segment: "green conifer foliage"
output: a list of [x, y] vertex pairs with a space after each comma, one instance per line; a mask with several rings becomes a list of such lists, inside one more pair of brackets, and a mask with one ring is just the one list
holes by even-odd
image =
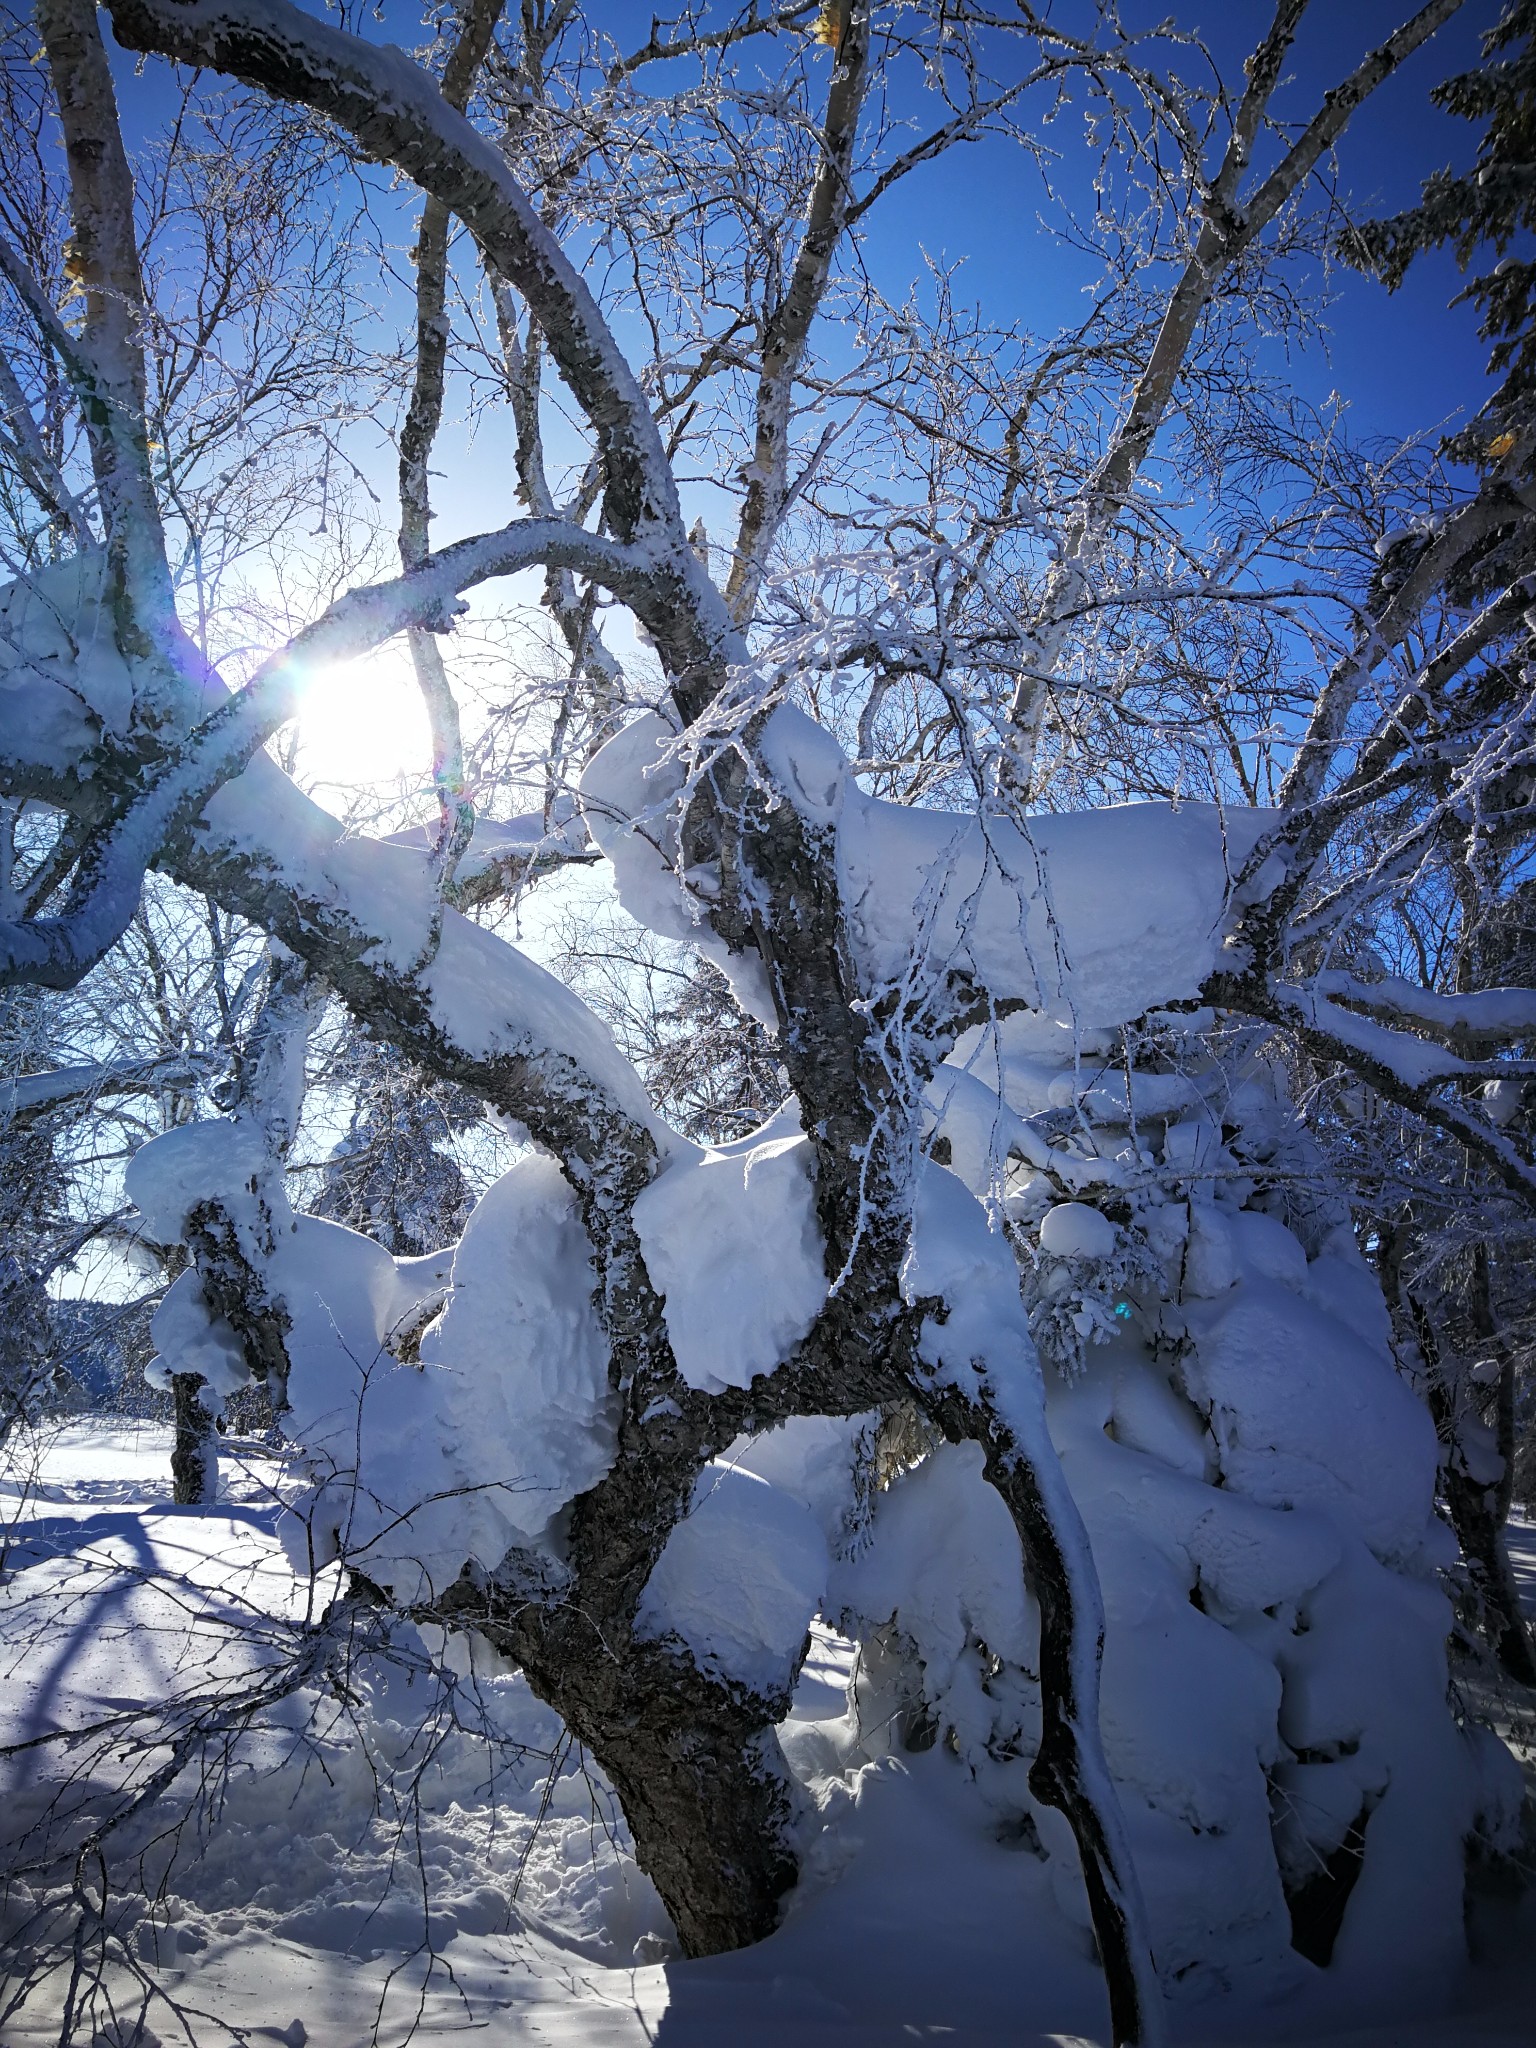
[[1455, 439], [1448, 452], [1485, 467], [1513, 460], [1527, 467], [1536, 430], [1536, 255], [1520, 254], [1518, 245], [1536, 226], [1536, 0], [1513, 0], [1483, 40], [1484, 65], [1444, 81], [1431, 95], [1435, 103], [1464, 118], [1486, 124], [1472, 168], [1459, 175], [1439, 169], [1425, 181], [1419, 204], [1393, 217], [1350, 229], [1338, 252], [1357, 268], [1373, 270], [1391, 290], [1400, 284], [1411, 262], [1425, 250], [1450, 245], [1464, 273], [1491, 254], [1496, 261], [1474, 272], [1462, 296], [1480, 309], [1480, 333], [1494, 343], [1488, 369], [1504, 381], [1470, 427]]

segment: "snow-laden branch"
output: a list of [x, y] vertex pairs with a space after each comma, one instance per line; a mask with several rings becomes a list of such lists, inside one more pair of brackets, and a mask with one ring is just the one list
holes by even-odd
[[214, 1061], [182, 1052], [162, 1059], [121, 1062], [93, 1062], [24, 1075], [0, 1084], [0, 1130], [26, 1125], [57, 1110], [77, 1104], [88, 1104], [111, 1095], [156, 1094], [165, 1089], [195, 1087], [206, 1081]]
[[1466, 1062], [1420, 1039], [1338, 1006], [1316, 991], [1280, 983], [1265, 987], [1257, 978], [1216, 974], [1209, 979], [1203, 992], [1209, 1002], [1283, 1027], [1317, 1057], [1342, 1065], [1382, 1097], [1451, 1135], [1492, 1170], [1499, 1180], [1528, 1203], [1536, 1203], [1536, 1168], [1523, 1150], [1491, 1122], [1442, 1090], [1447, 1083], [1517, 1075], [1525, 1070], [1525, 1062]]
[[545, 564], [578, 568], [619, 592], [643, 589], [645, 564], [635, 551], [560, 521], [527, 520], [454, 545], [405, 576], [347, 593], [262, 667], [245, 687], [218, 707], [169, 756], [117, 819], [97, 838], [80, 864], [64, 909], [58, 916], [0, 923], [0, 986], [27, 983], [54, 988], [73, 987], [122, 936], [137, 906], [144, 876], [165, 846], [191, 826], [213, 794], [241, 772], [269, 738], [298, 713], [301, 689], [321, 670], [379, 645], [423, 617], [437, 617], [465, 590], [490, 579]]
[[1367, 983], [1342, 970], [1321, 973], [1315, 985], [1321, 995], [1374, 1018], [1419, 1023], [1447, 1038], [1466, 1044], [1494, 1044], [1536, 1036], [1536, 989], [1516, 987], [1494, 988], [1464, 993], [1442, 994], [1393, 976]]
[[[1294, 1019], [1316, 1032], [1325, 1033], [1348, 1059], [1368, 1065], [1371, 1079], [1379, 1072], [1389, 1073], [1399, 1088], [1412, 1095], [1449, 1081], [1494, 1079], [1531, 1070], [1528, 1062], [1468, 1060], [1410, 1032], [1394, 1030], [1377, 1020], [1383, 1015], [1408, 1014], [1407, 1006], [1388, 1002], [1363, 1004], [1367, 1014], [1341, 1006], [1318, 986], [1301, 987], [1277, 981], [1273, 991], [1276, 1001], [1287, 1007]], [[1375, 992], [1373, 985], [1360, 983], [1347, 975], [1321, 976], [1323, 983], [1345, 982], [1341, 999], [1353, 1003]], [[1526, 995], [1521, 991], [1502, 990], [1485, 992], [1496, 997]], [[1528, 1016], [1536, 996], [1526, 996]]]
[[1451, 515], [1414, 562], [1412, 568], [1378, 615], [1366, 621], [1355, 646], [1331, 673], [1314, 706], [1305, 735], [1277, 794], [1280, 807], [1288, 809], [1316, 800], [1344, 735], [1348, 718], [1371, 671], [1408, 635], [1424, 608], [1444, 586], [1448, 577], [1494, 533], [1531, 517], [1531, 507], [1502, 480], [1494, 480]]

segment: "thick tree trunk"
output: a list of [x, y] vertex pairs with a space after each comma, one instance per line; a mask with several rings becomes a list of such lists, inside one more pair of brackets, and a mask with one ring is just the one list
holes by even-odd
[[772, 1726], [764, 1724], [760, 1707], [736, 1705], [725, 1691], [690, 1673], [680, 1679], [656, 1657], [632, 1658], [596, 1714], [588, 1687], [567, 1715], [617, 1790], [633, 1836], [637, 1861], [656, 1885], [676, 1928], [683, 1952], [692, 1958], [721, 1953], [764, 1939], [777, 1926], [782, 1900], [798, 1879], [798, 1862], [791, 1844], [792, 1789]]
[[552, 1707], [598, 1763], [615, 1789], [631, 1832], [637, 1861], [656, 1886], [688, 1957], [719, 1954], [763, 1940], [777, 1926], [782, 1898], [798, 1880], [798, 1860], [793, 1846], [794, 1790], [772, 1724], [789, 1707], [788, 1695], [773, 1700], [715, 1679], [678, 1650], [595, 1629], [587, 1612], [542, 1603], [500, 1586], [479, 1587], [464, 1578], [434, 1605], [434, 1620], [474, 1628], [521, 1667], [534, 1693]]
[[1536, 1656], [1522, 1611], [1496, 1505], [1498, 1484], [1486, 1484], [1469, 1472], [1460, 1447], [1452, 1443], [1445, 1469], [1446, 1503], [1467, 1569], [1481, 1628], [1506, 1674], [1525, 1686], [1536, 1686]]
[[171, 1381], [174, 1406], [174, 1439], [172, 1455], [173, 1499], [179, 1505], [213, 1504], [218, 1495], [218, 1471], [215, 1423], [211, 1412], [204, 1406], [201, 1397], [205, 1382], [199, 1374], [174, 1374]]
[[1446, 1506], [1465, 1563], [1477, 1624], [1507, 1675], [1524, 1685], [1536, 1686], [1536, 1653], [1523, 1612], [1503, 1533], [1509, 1476], [1507, 1461], [1491, 1475], [1469, 1454], [1456, 1375], [1444, 1366], [1436, 1334], [1422, 1303], [1408, 1296], [1425, 1365], [1429, 1407], [1444, 1449], [1443, 1481]]

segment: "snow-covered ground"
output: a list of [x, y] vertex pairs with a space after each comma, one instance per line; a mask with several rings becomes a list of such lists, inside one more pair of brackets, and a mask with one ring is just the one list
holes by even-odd
[[[1018, 2048], [1103, 2040], [1103, 1993], [1085, 1936], [1074, 1934], [1028, 1850], [981, 1836], [959, 1764], [942, 1749], [861, 1764], [846, 1695], [851, 1646], [818, 1632], [785, 1746], [824, 1812], [810, 1871], [779, 1933], [754, 1949], [703, 1963], [675, 1960], [656, 1894], [630, 1858], [610, 1798], [515, 1674], [474, 1669], [455, 1645], [449, 1677], [412, 1630], [354, 1645], [342, 1678], [285, 1691], [281, 1682], [333, 1588], [297, 1585], [275, 1535], [274, 1468], [259, 1450], [225, 1467], [225, 1502], [213, 1510], [172, 1506], [168, 1431], [154, 1425], [75, 1422], [50, 1432], [34, 1465], [15, 1464], [0, 1494], [6, 1572], [0, 1586], [0, 1823], [12, 1867], [35, 1853], [45, 1825], [78, 1839], [167, 1759], [166, 1735], [199, 1721], [208, 1737], [170, 1794], [120, 1830], [105, 1917], [114, 1941], [100, 1993], [77, 2031], [88, 2048], [237, 2040], [330, 2048], [462, 2037], [570, 2048], [776, 2048], [779, 2043]], [[1293, 2041], [1315, 2048], [1529, 2048], [1536, 2039], [1536, 1897], [1489, 1894], [1471, 1915], [1476, 1964], [1445, 2012], [1357, 2016], [1353, 2032], [1293, 2004], [1256, 2014], [1213, 2002], [1174, 2015], [1175, 2038], [1212, 2047]], [[41, 1875], [6, 1889], [0, 2040], [16, 2048], [58, 2040], [71, 1971], [58, 1967], [7, 2015], [18, 1988], [38, 1974]], [[1512, 1542], [1526, 1592], [1536, 1602], [1536, 1528], [1518, 1524]], [[230, 1717], [228, 1700], [263, 1692], [254, 1714]], [[97, 1865], [86, 1860], [82, 1895], [97, 1904]]]

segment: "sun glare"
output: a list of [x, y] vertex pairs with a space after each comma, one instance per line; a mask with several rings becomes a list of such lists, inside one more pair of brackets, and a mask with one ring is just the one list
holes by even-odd
[[298, 724], [298, 768], [305, 782], [327, 785], [393, 784], [400, 775], [426, 780], [430, 771], [430, 739], [428, 722], [405, 646], [396, 642], [358, 660], [325, 668], [306, 684]]

